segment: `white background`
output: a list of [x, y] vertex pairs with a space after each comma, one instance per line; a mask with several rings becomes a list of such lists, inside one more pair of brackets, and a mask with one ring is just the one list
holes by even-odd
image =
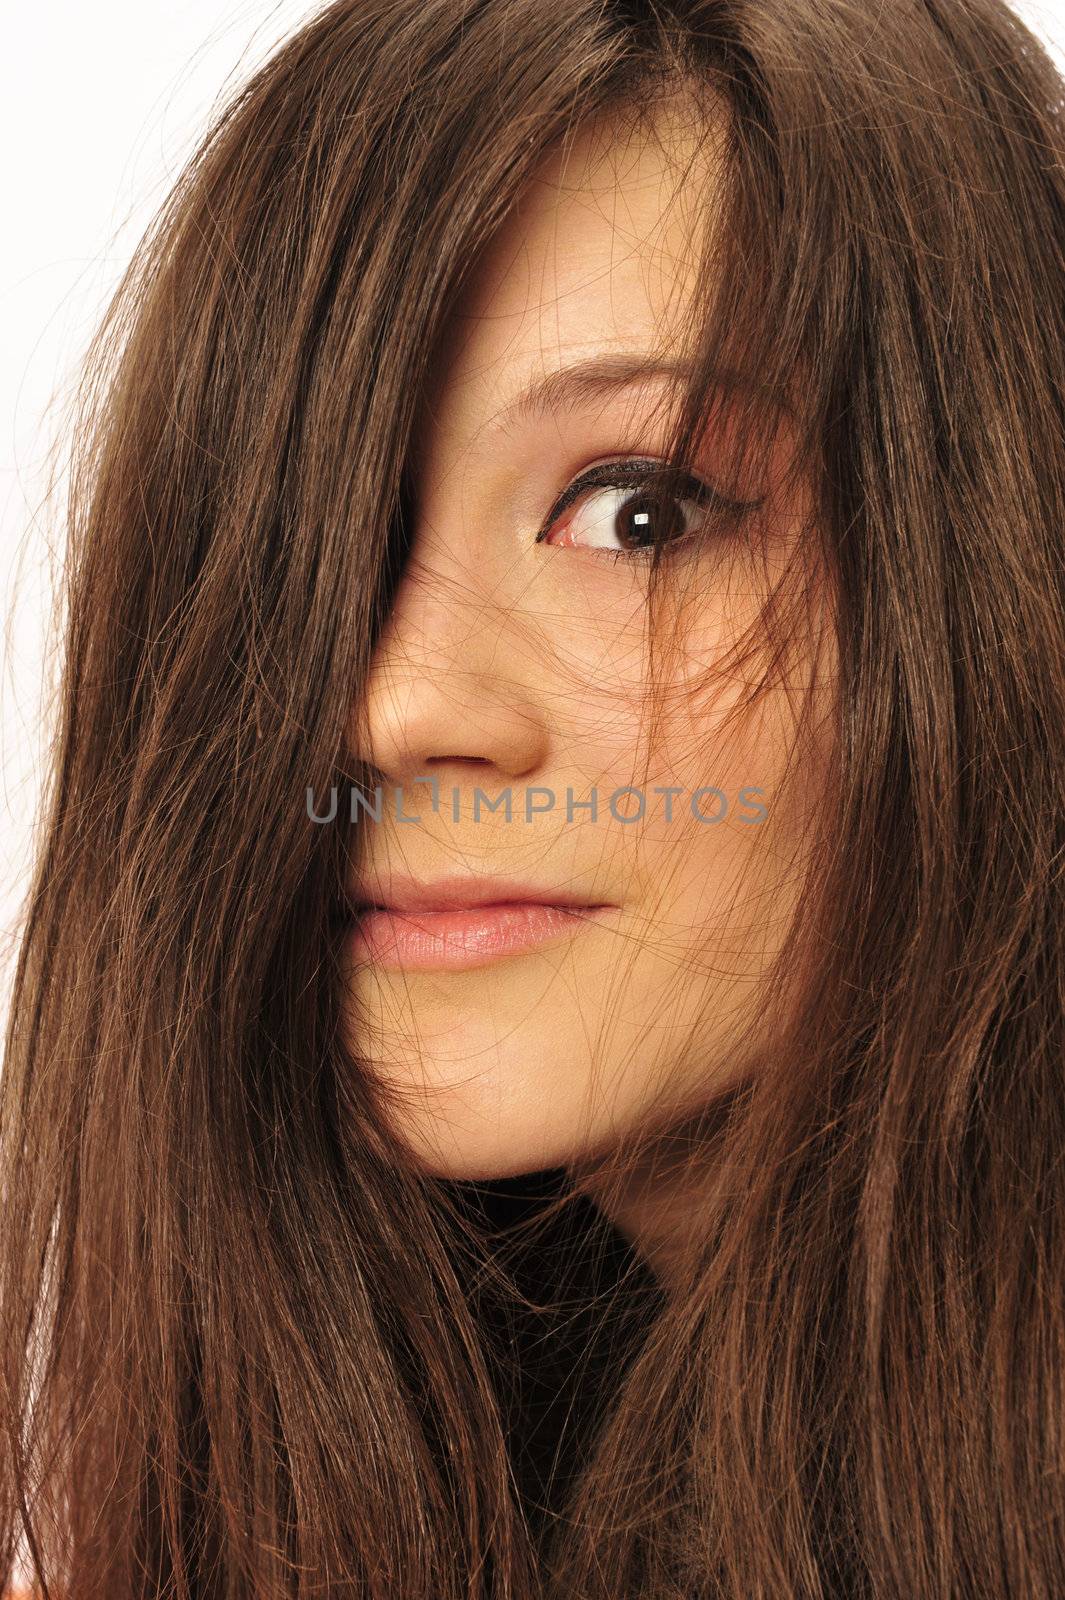
[[[10, 968], [26, 879], [31, 826], [42, 772], [54, 662], [46, 653], [47, 611], [61, 554], [61, 495], [43, 504], [50, 450], [59, 437], [77, 363], [138, 239], [206, 124], [217, 95], [247, 74], [318, 5], [304, 0], [244, 0], [240, 5], [217, 0], [42, 0], [5, 6], [0, 57], [0, 147], [3, 151], [1, 213], [7, 219], [0, 242], [0, 589], [4, 626], [0, 647], [0, 1016], [5, 1017]], [[1065, 71], [1065, 0], [1014, 0], [1014, 6], [1049, 44]], [[893, 0], [869, 0], [871, 11]]]

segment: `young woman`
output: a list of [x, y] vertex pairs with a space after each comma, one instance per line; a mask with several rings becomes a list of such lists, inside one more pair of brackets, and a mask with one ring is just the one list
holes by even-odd
[[550, 0], [333, 0], [224, 109], [145, 242], [93, 351], [71, 508], [65, 695], [3, 1070], [3, 1521], [5, 1578], [68, 1597], [357, 1597], [367, 1600], [878, 1597], [1048, 1600], [1065, 1592], [1065, 94], [1043, 50], [1000, 0]]

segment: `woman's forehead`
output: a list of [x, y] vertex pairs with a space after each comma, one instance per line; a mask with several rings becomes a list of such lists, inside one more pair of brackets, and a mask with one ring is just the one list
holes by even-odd
[[665, 100], [661, 112], [635, 126], [623, 111], [588, 124], [564, 149], [551, 152], [528, 180], [511, 214], [473, 268], [435, 362], [429, 386], [435, 417], [447, 425], [452, 409], [482, 423], [510, 407], [523, 389], [572, 362], [612, 354], [676, 357], [683, 342], [705, 250], [703, 232], [718, 208], [722, 179], [719, 139], [708, 136], [706, 119]]

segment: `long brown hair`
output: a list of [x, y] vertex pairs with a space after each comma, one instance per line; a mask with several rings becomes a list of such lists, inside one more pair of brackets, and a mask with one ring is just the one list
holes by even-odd
[[[3, 1576], [23, 1544], [43, 1593], [82, 1596], [598, 1597], [1060, 1597], [1065, 1587], [1065, 149], [1062, 82], [1038, 42], [999, 0], [549, 0], [333, 0], [221, 112], [139, 250], [90, 356], [71, 496], [63, 709], [18, 966], [2, 1086]], [[785, 1043], [708, 1119], [703, 1240], [648, 1332], [550, 1548], [536, 1552], [518, 1506], [471, 1286], [487, 1261], [445, 1191], [406, 1160], [372, 1083], [345, 1055], [328, 914], [351, 839], [309, 824], [302, 798], [345, 771], [345, 733], [405, 558], [405, 465], [418, 393], [464, 274], [545, 152], [602, 109], [647, 107], [679, 82], [710, 90], [729, 110], [726, 207], [717, 224], [688, 422], [723, 365], [792, 405], [800, 460], [816, 474], [816, 535], [831, 566], [839, 666], [838, 764], [801, 908], [803, 992]]]

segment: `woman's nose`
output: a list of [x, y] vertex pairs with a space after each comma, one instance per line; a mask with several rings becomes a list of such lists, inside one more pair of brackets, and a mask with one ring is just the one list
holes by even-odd
[[444, 765], [476, 764], [477, 771], [465, 775], [480, 784], [488, 767], [506, 781], [533, 773], [547, 759], [550, 734], [535, 675], [536, 661], [515, 603], [490, 595], [471, 572], [440, 571], [412, 563], [402, 577], [392, 613], [373, 659], [364, 702], [354, 713], [354, 749], [388, 781], [403, 786], [424, 772], [440, 776]]

